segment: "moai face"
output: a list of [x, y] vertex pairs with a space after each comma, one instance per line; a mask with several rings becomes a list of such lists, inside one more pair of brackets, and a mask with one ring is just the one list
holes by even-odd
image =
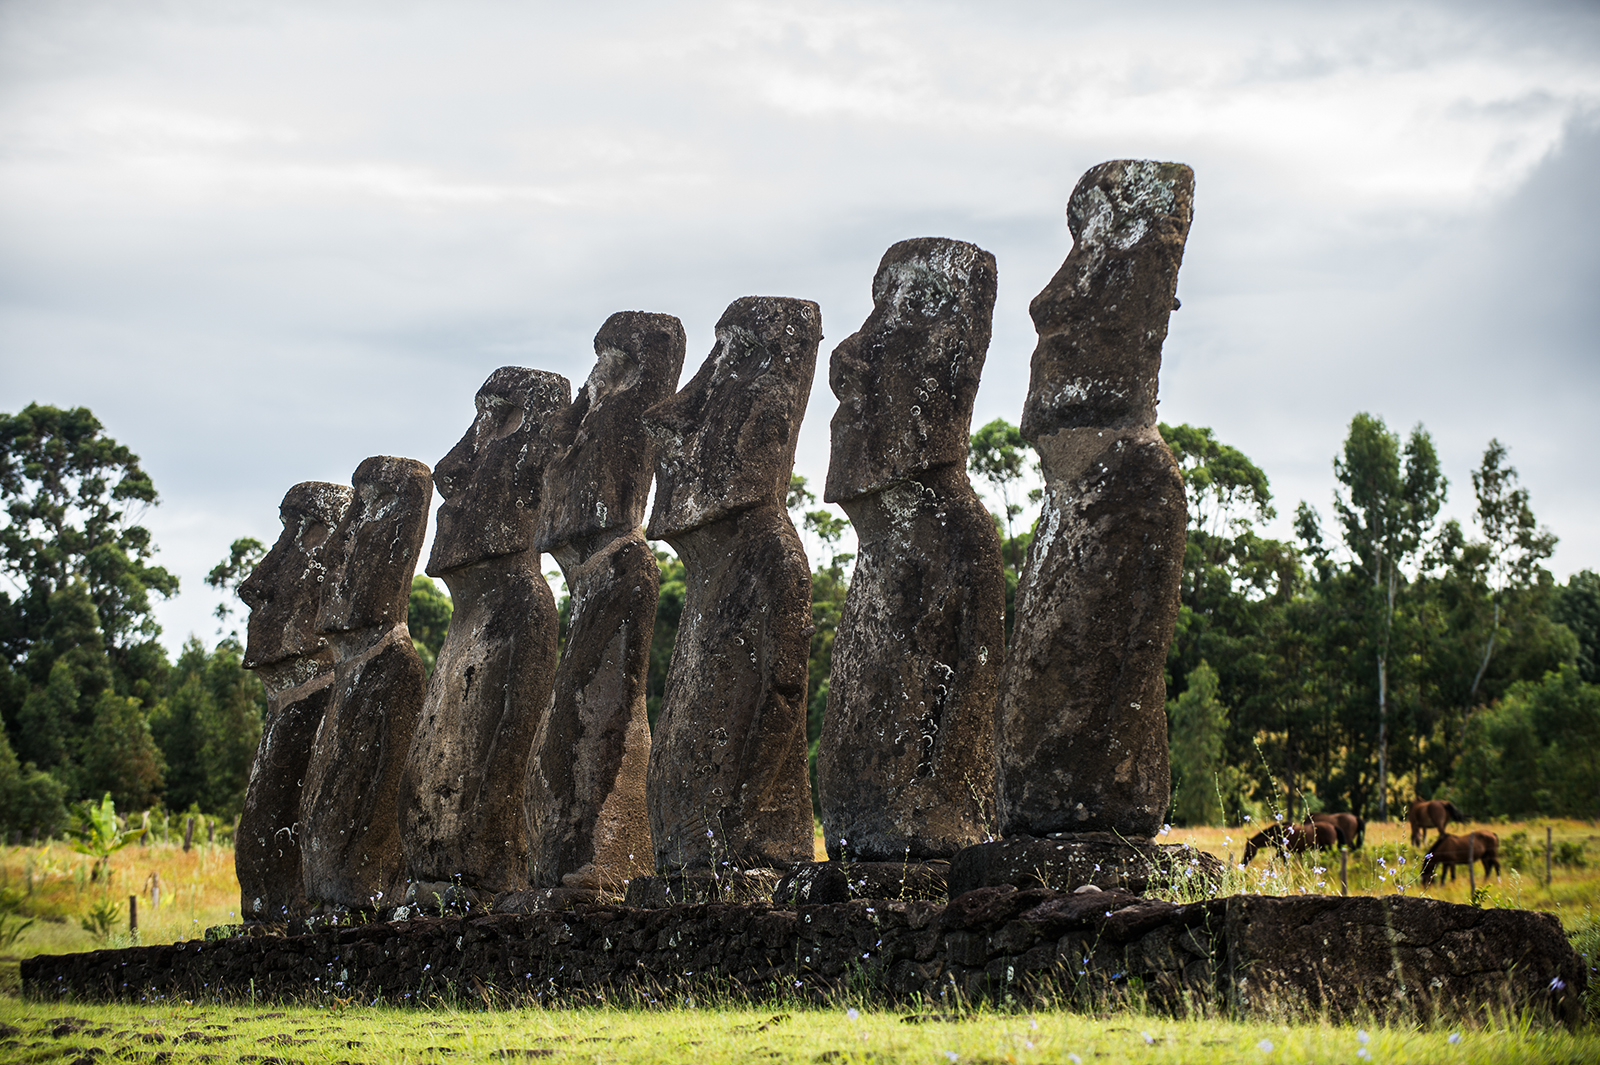
[[835, 503], [875, 492], [934, 468], [966, 461], [971, 414], [989, 341], [997, 278], [994, 256], [973, 245], [938, 237], [897, 242], [884, 254], [873, 283], [874, 309], [860, 330], [836, 347], [830, 363], [830, 386], [841, 403], [831, 423], [832, 446], [824, 499]]
[[610, 317], [595, 336], [596, 365], [572, 405], [557, 420], [558, 449], [545, 468], [537, 548], [548, 552], [610, 532], [633, 530], [642, 522], [650, 482], [653, 447], [641, 421], [645, 410], [673, 393], [685, 356], [685, 335], [680, 321], [669, 315], [622, 311]]
[[814, 302], [778, 297], [746, 297], [732, 302], [716, 326], [717, 343], [695, 377], [680, 392], [646, 411], [645, 427], [656, 444], [656, 500], [649, 527], [651, 538], [669, 538], [763, 503], [781, 504], [787, 491], [799, 430], [821, 340], [820, 311]]
[[553, 452], [555, 428], [570, 402], [570, 383], [561, 375], [520, 367], [503, 367], [494, 371], [477, 393], [475, 421], [455, 447], [440, 462], [433, 476], [444, 502], [438, 510], [437, 529], [426, 573], [436, 577], [486, 559], [518, 553], [534, 547], [544, 467]]
[[1062, 428], [1120, 428], [1154, 424], [1162, 346], [1174, 304], [1178, 273], [1192, 217], [1194, 176], [1186, 164], [1121, 159], [1094, 167], [1081, 178], [1070, 199], [1067, 214], [1075, 245], [1058, 272], [1029, 306], [1040, 339], [1032, 359], [1031, 382], [1022, 417], [1021, 434], [1031, 442]]
[[251, 609], [244, 666], [261, 672], [270, 689], [308, 677], [327, 664], [309, 660], [303, 669], [274, 669], [301, 659], [313, 659], [327, 647], [316, 625], [323, 588], [336, 579], [340, 556], [330, 549], [336, 544], [335, 532], [354, 498], [351, 487], [317, 482], [305, 482], [290, 488], [279, 507], [283, 530], [274, 546], [239, 587], [238, 594]]
[[324, 633], [348, 632], [373, 627], [387, 629], [406, 621], [410, 585], [424, 536], [432, 490], [429, 467], [415, 460], [378, 455], [362, 462], [353, 475], [353, 500], [335, 533], [336, 549], [344, 560], [338, 577], [324, 595], [317, 626]]

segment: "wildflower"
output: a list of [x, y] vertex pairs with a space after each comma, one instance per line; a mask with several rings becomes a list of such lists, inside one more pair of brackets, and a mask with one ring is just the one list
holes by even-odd
[[1224, 840], [1225, 844], [1230, 844], [1230, 845], [1234, 842], [1231, 837], [1225, 835]]
[[713, 830], [709, 829], [706, 832], [706, 838], [714, 838]]
[[1366, 1059], [1370, 1060], [1371, 1056], [1370, 1050], [1364, 1046], [1359, 1048], [1356, 1053], [1358, 1058]]
[[1141, 1036], [1146, 1043], [1147, 1044], [1154, 1044], [1154, 1037], [1147, 1031], [1141, 1031]]
[[853, 1021], [858, 1019], [860, 1015], [858, 1009], [852, 1008], [847, 1011], [847, 1018]]
[[1461, 1033], [1457, 1032], [1452, 1032], [1448, 1037], [1448, 1042], [1451, 1044], [1456, 1044], [1460, 1042], [1461, 1038]]
[[1365, 1044], [1369, 1042], [1370, 1036], [1366, 1030], [1358, 1029], [1357, 1032], [1357, 1038], [1360, 1043]]
[[1251, 822], [1252, 818], [1249, 814], [1245, 814], [1243, 817], [1244, 822]]
[[1551, 980], [1549, 986], [1550, 990], [1555, 991], [1564, 990], [1567, 986], [1564, 980], [1557, 976]]
[[1023, 1040], [1023, 1044], [1026, 1049], [1031, 1050], [1035, 1048], [1034, 1042], [1027, 1040]]
[[951, 1062], [955, 1062], [959, 1060], [959, 1056], [956, 1052], [948, 1050], [944, 1052], [946, 1056]]
[[1039, 1030], [1039, 1025], [1036, 1019], [1030, 1019], [1030, 1028], [1033, 1030]]
[[1260, 1050], [1265, 1053], [1271, 1053], [1274, 1049], [1274, 1044], [1268, 1039], [1262, 1039], [1257, 1045]]
[[1075, 1053], [1069, 1053], [1067, 1056], [1072, 1065], [1082, 1065], [1082, 1059]]

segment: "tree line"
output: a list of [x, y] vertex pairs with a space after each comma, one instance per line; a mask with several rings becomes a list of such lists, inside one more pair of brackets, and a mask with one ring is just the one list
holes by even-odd
[[[1558, 585], [1545, 567], [1556, 537], [1538, 524], [1504, 445], [1491, 440], [1470, 480], [1476, 506], [1470, 525], [1438, 520], [1449, 487], [1428, 434], [1419, 426], [1403, 439], [1372, 415], [1360, 414], [1336, 457], [1332, 521], [1301, 502], [1291, 540], [1272, 539], [1263, 530], [1277, 516], [1266, 472], [1207, 428], [1161, 425], [1188, 487], [1190, 517], [1177, 630], [1167, 665], [1176, 821], [1198, 823], [1341, 808], [1382, 817], [1412, 796], [1451, 798], [1476, 814], [1600, 816], [1600, 575], [1587, 570]], [[178, 579], [154, 562], [156, 547], [140, 518], [159, 498], [136, 455], [110, 438], [90, 411], [34, 405], [0, 417], [0, 571], [9, 583], [0, 596], [0, 831], [56, 831], [66, 824], [70, 804], [110, 793], [119, 808], [199, 809], [229, 819], [240, 809], [266, 709], [264, 689], [243, 664], [231, 599], [217, 608], [220, 636], [211, 646], [192, 636], [173, 661], [159, 641], [152, 599], [177, 594]], [[848, 521], [818, 504], [804, 478], [795, 476], [787, 502], [814, 558], [808, 732], [813, 758], [827, 701], [832, 648], [849, 583]], [[1036, 460], [1015, 426], [997, 419], [972, 434], [968, 468], [990, 497], [1006, 570], [1008, 635], [1033, 525], [1024, 516], [1040, 499]], [[646, 695], [653, 725], [687, 589], [682, 564], [660, 548], [661, 586]], [[452, 616], [450, 599], [436, 583], [420, 574], [413, 582], [409, 620], [413, 641], [430, 672]], [[207, 585], [230, 595], [264, 553], [262, 543], [245, 537], [208, 575]]]

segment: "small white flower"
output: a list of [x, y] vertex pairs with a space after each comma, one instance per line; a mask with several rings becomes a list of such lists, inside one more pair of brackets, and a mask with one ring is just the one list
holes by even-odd
[[1366, 1030], [1358, 1029], [1357, 1032], [1357, 1038], [1360, 1043], [1365, 1044], [1369, 1042], [1370, 1036]]
[[959, 1057], [957, 1053], [953, 1051], [945, 1051], [945, 1054], [949, 1061], [954, 1062], [958, 1061]]
[[1030, 1028], [1033, 1030], [1039, 1030], [1039, 1025], [1036, 1019], [1030, 1019]]
[[847, 1018], [853, 1021], [858, 1019], [860, 1015], [858, 1009], [852, 1008], [847, 1011]]
[[1031, 1050], [1035, 1048], [1034, 1042], [1028, 1040], [1024, 1040], [1023, 1044], [1025, 1048]]
[[1072, 1065], [1082, 1065], [1082, 1059], [1075, 1053], [1069, 1053], [1067, 1056]]
[[1452, 1032], [1448, 1037], [1448, 1042], [1451, 1044], [1456, 1044], [1460, 1042], [1461, 1038], [1461, 1033], [1457, 1032]]
[[1359, 1048], [1356, 1053], [1358, 1058], [1366, 1059], [1370, 1059], [1371, 1055], [1370, 1050], [1364, 1046]]
[[1549, 986], [1550, 990], [1557, 991], [1564, 990], [1567, 985], [1563, 979], [1558, 976], [1551, 980]]
[[1147, 1031], [1141, 1031], [1141, 1036], [1147, 1044], [1153, 1044], [1155, 1038]]
[[1262, 1039], [1257, 1045], [1260, 1050], [1265, 1053], [1271, 1053], [1274, 1049], [1274, 1044], [1268, 1039]]

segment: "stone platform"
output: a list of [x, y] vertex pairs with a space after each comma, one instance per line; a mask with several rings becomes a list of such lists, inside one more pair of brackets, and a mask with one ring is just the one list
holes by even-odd
[[1412, 897], [1238, 896], [1182, 905], [1092, 888], [1073, 893], [1002, 886], [969, 892], [949, 902], [868, 900], [801, 906], [707, 903], [651, 909], [579, 904], [563, 911], [434, 918], [323, 929], [308, 935], [245, 937], [27, 959], [21, 967], [24, 994], [32, 998], [139, 1002], [164, 998], [351, 999], [416, 1005], [444, 998], [489, 1002], [671, 1001], [684, 993], [825, 1000], [848, 992], [898, 1004], [922, 1002], [952, 1006], [983, 1000], [1022, 1005], [1102, 1005], [1140, 996], [1162, 1010], [1208, 1009], [1260, 1016], [1482, 1016], [1482, 1010], [1531, 1010], [1533, 1016], [1571, 1024], [1580, 1020], [1587, 973], [1552, 914], [1477, 908]]

